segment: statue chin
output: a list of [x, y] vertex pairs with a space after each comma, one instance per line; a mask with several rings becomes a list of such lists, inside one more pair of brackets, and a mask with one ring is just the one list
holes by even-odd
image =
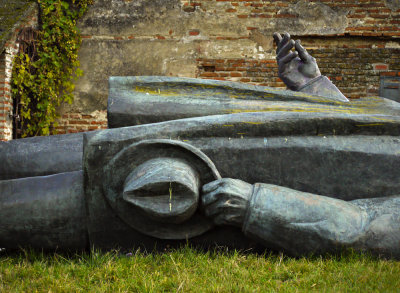
[[[331, 252], [346, 246], [391, 257], [400, 257], [400, 153], [400, 103], [372, 96], [350, 102], [325, 76], [317, 75], [292, 91], [231, 82], [167, 77], [110, 77], [108, 112], [109, 129], [84, 133], [30, 138], [0, 143], [0, 247], [13, 248], [28, 246], [40, 249], [132, 248], [141, 246], [150, 249], [189, 241], [196, 245], [208, 246], [215, 243], [245, 249], [260, 245], [266, 249], [282, 250], [293, 255]], [[279, 67], [285, 59], [296, 71], [290, 73], [300, 78], [308, 72], [294, 65], [305, 61], [314, 71], [318, 69], [314, 59], [296, 42], [290, 50], [277, 52]], [[290, 36], [278, 36], [276, 42], [290, 42]]]

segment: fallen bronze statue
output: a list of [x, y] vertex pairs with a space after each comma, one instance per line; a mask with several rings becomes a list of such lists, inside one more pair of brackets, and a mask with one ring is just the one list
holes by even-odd
[[39, 249], [88, 249], [92, 247], [104, 249], [144, 247], [152, 249], [158, 245], [169, 245], [188, 241], [196, 245], [226, 245], [238, 248], [261, 247], [296, 255], [333, 252], [349, 247], [387, 257], [400, 258], [400, 104], [380, 97], [370, 97], [349, 101], [319, 70], [315, 59], [308, 54], [299, 41], [294, 42], [287, 33], [282, 36], [275, 33], [280, 78], [287, 84], [287, 90], [231, 82], [167, 77], [109, 77], [108, 130], [83, 133], [29, 138], [0, 143], [0, 248], [32, 247]]

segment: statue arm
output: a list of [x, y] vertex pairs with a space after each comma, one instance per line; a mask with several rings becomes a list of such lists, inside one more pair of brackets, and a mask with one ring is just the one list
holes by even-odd
[[307, 253], [331, 251], [340, 246], [353, 245], [364, 231], [368, 220], [368, 214], [360, 208], [348, 202], [340, 200], [294, 190], [283, 187], [265, 184], [255, 184], [254, 191], [250, 200], [243, 226], [243, 230], [246, 235], [259, 240], [269, 246], [286, 250], [296, 255]]
[[347, 202], [342, 200], [327, 197], [298, 191], [280, 186], [265, 184], [255, 184], [253, 193], [249, 202], [243, 226], [243, 231], [247, 236], [257, 239], [268, 247], [284, 249], [295, 255], [314, 253], [332, 252], [342, 247], [351, 247], [356, 249], [367, 250], [392, 257], [400, 257], [400, 201], [400, 196], [369, 199], [361, 199]]
[[297, 90], [300, 92], [308, 93], [309, 94], [332, 98], [339, 101], [347, 102], [348, 100], [341, 92], [326, 76], [320, 75], [320, 76], [316, 77], [300, 88]]
[[256, 239], [267, 247], [279, 250], [283, 249], [295, 255], [300, 255], [310, 253], [322, 253], [336, 250], [344, 246], [360, 249], [366, 249], [391, 256], [400, 257], [400, 248], [398, 244], [400, 240], [400, 196], [371, 199], [361, 199], [348, 202], [341, 200], [294, 190], [279, 186], [259, 183], [252, 185], [239, 180], [225, 178], [210, 183], [202, 188], [206, 192], [202, 199], [206, 215], [213, 218], [215, 223], [219, 225], [231, 225], [242, 227], [244, 233], [251, 238]]

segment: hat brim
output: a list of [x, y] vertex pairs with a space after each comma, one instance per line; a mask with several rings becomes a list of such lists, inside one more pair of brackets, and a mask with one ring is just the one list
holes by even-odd
[[141, 233], [161, 239], [188, 239], [200, 235], [209, 230], [213, 227], [213, 223], [200, 212], [198, 208], [194, 214], [186, 221], [178, 224], [164, 222], [155, 220], [148, 216], [141, 210], [123, 199], [123, 190], [124, 182], [127, 177], [136, 167], [149, 160], [160, 157], [175, 158], [183, 159], [199, 172], [200, 178], [200, 186], [220, 178], [221, 177], [213, 162], [200, 150], [189, 144], [180, 141], [163, 139], [154, 139], [141, 141], [128, 146], [121, 150], [116, 156], [112, 158], [104, 168], [103, 194], [112, 208], [121, 219], [130, 226]]

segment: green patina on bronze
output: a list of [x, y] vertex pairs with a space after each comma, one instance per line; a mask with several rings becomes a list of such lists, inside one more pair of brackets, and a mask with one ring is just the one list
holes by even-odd
[[[400, 113], [400, 106], [396, 102], [378, 97], [367, 97], [347, 102], [340, 101], [327, 97], [298, 92], [248, 84], [225, 81], [203, 80], [187, 78], [157, 77], [139, 76], [141, 77], [111, 77], [110, 82], [110, 98], [112, 102], [109, 105], [110, 114], [108, 118], [110, 127], [115, 127], [158, 122], [176, 119], [209, 115], [261, 112], [279, 112], [302, 113], [336, 115], [367, 115], [371, 121], [367, 123], [357, 123], [357, 127], [381, 128], [383, 123], [398, 123], [390, 117], [398, 117]], [[332, 134], [337, 130], [332, 129]]]

